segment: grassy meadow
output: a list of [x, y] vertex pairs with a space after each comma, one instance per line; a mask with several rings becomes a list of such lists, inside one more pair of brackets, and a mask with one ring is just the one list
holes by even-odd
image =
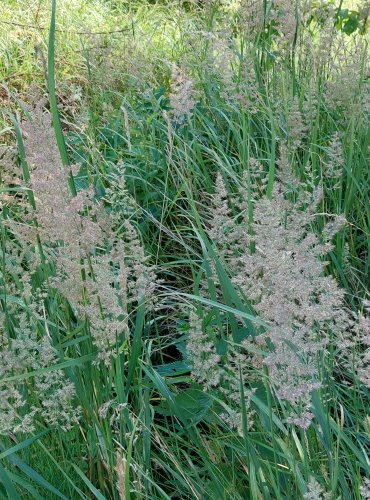
[[1, 0], [0, 17], [0, 499], [166, 499], [231, 500], [253, 499], [357, 500], [370, 498], [370, 326], [369, 3], [335, 0]]

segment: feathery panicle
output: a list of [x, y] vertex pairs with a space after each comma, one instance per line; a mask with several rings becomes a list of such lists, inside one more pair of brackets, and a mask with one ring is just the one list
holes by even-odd
[[293, 3], [288, 0], [275, 0], [271, 15], [271, 19], [275, 21], [277, 25], [278, 29], [280, 33], [279, 37], [276, 37], [276, 42], [282, 45], [282, 49], [285, 45], [290, 50], [294, 38], [296, 34], [297, 26], [297, 21], [295, 11], [295, 7]]
[[364, 301], [364, 307], [366, 316], [361, 314], [359, 317], [359, 322], [360, 340], [365, 348], [365, 350], [361, 357], [359, 361], [358, 376], [362, 383], [368, 388], [370, 388], [370, 301]]
[[[34, 431], [39, 421], [68, 432], [80, 419], [80, 409], [77, 405], [75, 387], [62, 370], [54, 368], [64, 356], [57, 351], [47, 329], [41, 331], [40, 326], [48, 323], [48, 297], [56, 291], [68, 301], [76, 317], [88, 324], [94, 345], [97, 349], [96, 363], [102, 361], [109, 366], [116, 353], [117, 340], [123, 336], [130, 344], [129, 317], [132, 308], [140, 301], [146, 301], [149, 307], [153, 305], [156, 280], [154, 269], [149, 265], [134, 226], [125, 218], [132, 207], [128, 202], [123, 211], [121, 201], [129, 198], [122, 183], [110, 199], [110, 214], [101, 202], [96, 202], [92, 188], [71, 195], [68, 184], [70, 174], [61, 163], [49, 115], [39, 102], [31, 112], [32, 121], [22, 121], [22, 130], [30, 173], [30, 184], [24, 187], [33, 192], [36, 208], [25, 202], [17, 210], [17, 219], [6, 220], [6, 239], [3, 247], [6, 257], [6, 284], [3, 292], [16, 298], [7, 309], [7, 313], [12, 315], [12, 323], [7, 322], [7, 315], [2, 316], [2, 331], [0, 337], [0, 348], [3, 361], [0, 368], [0, 378], [5, 380], [20, 375], [20, 381], [0, 382], [1, 399], [0, 430], [2, 434]], [[24, 373], [41, 370], [29, 381], [22, 381]], [[14, 174], [18, 180], [19, 171], [8, 169], [8, 181], [13, 182]], [[36, 288], [33, 277], [35, 273], [44, 280]], [[35, 404], [30, 407], [24, 396], [27, 392]], [[79, 169], [72, 166], [72, 173]]]
[[192, 116], [193, 109], [196, 104], [194, 82], [191, 78], [189, 78], [184, 69], [172, 64], [171, 72], [170, 93], [169, 95], [171, 111], [172, 116], [175, 122], [182, 125], [186, 119]]
[[[75, 406], [75, 402], [76, 396], [74, 384], [67, 379], [62, 370], [55, 369], [44, 374], [36, 376], [35, 387], [38, 399], [41, 403], [41, 408], [40, 413], [47, 424], [53, 427], [57, 427], [65, 431], [69, 430], [77, 423], [81, 413], [81, 408]], [[44, 337], [40, 342], [38, 347], [39, 355], [39, 368], [48, 368], [58, 363], [58, 357], [48, 338]]]
[[249, 369], [251, 365], [251, 361], [248, 350], [242, 345], [230, 345], [225, 355], [218, 354], [214, 343], [215, 333], [204, 325], [201, 318], [193, 308], [189, 316], [189, 335], [187, 343], [187, 355], [190, 362], [192, 379], [203, 386], [203, 390], [207, 392], [218, 392], [225, 397], [228, 403], [227, 410], [222, 412], [220, 416], [230, 427], [242, 429], [242, 412], [240, 406], [242, 398], [241, 389], [242, 383], [245, 402], [245, 410], [248, 416], [248, 425], [250, 429], [253, 425], [253, 417], [254, 413], [250, 408], [250, 399], [253, 392], [249, 387], [250, 383], [250, 376]]
[[239, 10], [239, 14], [241, 18], [243, 25], [243, 30], [245, 35], [248, 40], [254, 40], [257, 34], [261, 32], [263, 27], [264, 17], [264, 6], [262, 0], [241, 0]]
[[288, 132], [289, 140], [293, 149], [294, 150], [302, 146], [302, 141], [304, 138], [307, 131], [307, 127], [304, 122], [302, 114], [299, 108], [299, 104], [297, 96], [295, 97], [289, 109], [287, 124], [288, 126]]
[[[270, 326], [267, 333], [273, 345], [273, 350], [263, 359], [276, 388], [277, 395], [291, 404], [295, 412], [289, 417], [292, 423], [307, 428], [312, 418], [310, 410], [310, 393], [321, 386], [318, 370], [318, 360], [324, 356], [329, 337], [334, 334], [341, 338], [349, 323], [349, 318], [344, 310], [344, 293], [338, 286], [333, 278], [324, 275], [325, 263], [322, 258], [332, 247], [330, 241], [346, 222], [340, 216], [324, 228], [321, 239], [309, 230], [322, 195], [320, 190], [312, 195], [305, 192], [295, 195], [297, 201], [290, 201], [290, 188], [293, 183], [297, 190], [298, 184], [285, 159], [278, 172], [282, 183], [276, 183], [272, 199], [263, 197], [255, 202], [252, 232], [248, 232], [248, 224], [243, 217], [239, 220], [231, 215], [225, 188], [219, 175], [216, 182], [216, 194], [214, 198], [214, 216], [209, 233], [220, 254], [230, 270], [233, 282], [252, 301], [256, 311]], [[256, 250], [251, 251], [252, 241]]]
[[369, 500], [370, 498], [370, 481], [368, 478], [364, 477], [363, 479], [363, 483], [360, 488], [361, 498], [363, 500]]
[[308, 482], [307, 487], [307, 491], [303, 496], [304, 500], [325, 500], [326, 498], [330, 498], [330, 495], [329, 497], [324, 493], [324, 489], [323, 488], [317, 480], [312, 476], [311, 476]]
[[[369, 86], [363, 83], [369, 70], [369, 61], [367, 47], [361, 38], [356, 39], [348, 46], [343, 38], [345, 35], [343, 34], [335, 38], [335, 46], [336, 56], [333, 60], [330, 75], [326, 82], [324, 96], [329, 107], [333, 109], [339, 109], [346, 114], [349, 113], [362, 113], [366, 116], [369, 110]], [[341, 62], [338, 63], [339, 57]]]
[[[29, 407], [24, 397], [26, 384], [18, 381], [0, 383], [1, 402], [0, 421], [0, 433], [5, 434], [22, 432], [27, 433], [35, 431], [35, 422], [41, 418], [52, 427], [58, 427], [66, 431], [72, 428], [78, 421], [80, 414], [80, 408], [75, 404], [76, 397], [74, 385], [67, 379], [61, 370], [56, 369], [36, 376], [33, 384], [28, 384], [27, 390], [30, 395], [40, 402], [40, 406]], [[45, 368], [49, 369], [59, 362], [58, 358], [47, 337], [37, 339], [36, 325], [32, 318], [23, 313], [19, 317], [19, 324], [16, 330], [17, 337], [8, 339], [4, 330], [2, 334], [1, 354], [3, 361], [0, 372], [1, 378], [22, 375], [28, 371], [41, 370]]]
[[189, 317], [189, 338], [187, 344], [187, 353], [192, 366], [192, 376], [197, 382], [202, 384], [206, 390], [219, 385], [221, 376], [219, 366], [221, 359], [217, 353], [214, 344], [203, 330], [203, 324], [202, 320], [198, 315], [195, 310], [191, 310]]
[[342, 146], [339, 133], [336, 132], [331, 136], [329, 144], [327, 148], [327, 159], [323, 165], [323, 175], [328, 178], [332, 179], [336, 182], [333, 188], [339, 188], [340, 184], [339, 178], [341, 177], [343, 169], [344, 163], [343, 147]]
[[118, 452], [117, 450], [116, 459], [116, 465], [115, 469], [117, 476], [117, 481], [116, 485], [120, 500], [126, 500], [125, 482], [126, 470], [126, 460], [119, 450]]
[[[123, 221], [122, 238], [113, 237], [118, 219], [115, 204], [127, 200], [127, 194], [123, 196], [126, 187], [120, 183], [115, 195], [110, 198], [111, 216], [106, 212], [101, 202], [97, 202], [91, 189], [78, 192], [76, 196], [72, 196], [68, 187], [68, 175], [60, 161], [48, 115], [39, 105], [34, 112], [32, 123], [24, 122], [23, 127], [27, 157], [31, 167], [31, 187], [34, 193], [37, 207], [35, 213], [38, 233], [50, 261], [54, 263], [57, 275], [50, 279], [50, 285], [57, 289], [67, 299], [76, 313], [87, 318], [94, 344], [98, 349], [97, 359], [109, 364], [120, 335], [128, 336], [128, 305], [139, 301], [142, 297], [148, 299], [154, 296], [155, 278], [153, 269], [146, 264], [146, 258], [134, 228], [128, 220]], [[44, 144], [48, 145], [44, 154]]]

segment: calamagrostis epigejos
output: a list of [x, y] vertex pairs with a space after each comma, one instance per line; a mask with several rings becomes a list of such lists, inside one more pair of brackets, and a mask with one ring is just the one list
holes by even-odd
[[311, 423], [310, 398], [312, 391], [320, 387], [319, 366], [325, 355], [326, 346], [331, 335], [341, 339], [351, 322], [344, 307], [344, 291], [339, 288], [334, 278], [325, 274], [326, 262], [322, 259], [332, 248], [331, 239], [345, 224], [343, 217], [335, 217], [327, 224], [319, 235], [312, 232], [312, 227], [323, 192], [319, 189], [311, 194], [302, 189], [292, 173], [288, 174], [288, 164], [277, 171], [281, 181], [275, 184], [272, 200], [263, 195], [255, 201], [253, 223], [248, 220], [244, 200], [241, 199], [239, 217], [232, 214], [225, 187], [220, 174], [217, 178], [212, 220], [208, 231], [220, 256], [231, 273], [233, 284], [252, 302], [255, 312], [270, 325], [266, 333], [273, 347], [264, 360], [279, 398], [290, 403], [292, 410], [289, 421], [305, 428]]

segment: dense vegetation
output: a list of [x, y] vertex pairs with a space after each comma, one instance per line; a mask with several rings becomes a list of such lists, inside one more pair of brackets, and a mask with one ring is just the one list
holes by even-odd
[[0, 9], [1, 140], [0, 161], [1, 246], [0, 259], [0, 498], [195, 499], [370, 499], [370, 310], [369, 277], [370, 223], [368, 5], [296, 0], [112, 1], [92, 0], [3, 0]]

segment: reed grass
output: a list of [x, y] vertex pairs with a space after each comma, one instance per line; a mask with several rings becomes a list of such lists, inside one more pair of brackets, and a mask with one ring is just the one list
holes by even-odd
[[[0, 498], [199, 499], [368, 498], [370, 434], [369, 389], [359, 378], [356, 364], [369, 346], [361, 338], [351, 349], [352, 362], [341, 363], [341, 347], [333, 334], [318, 364], [321, 387], [311, 393], [312, 424], [305, 430], [289, 423], [290, 405], [279, 397], [266, 367], [239, 367], [236, 382], [240, 395], [241, 425], [234, 427], [220, 415], [232, 410], [232, 400], [217, 390], [206, 390], [194, 377], [187, 347], [191, 333], [188, 310], [195, 311], [221, 357], [270, 325], [256, 310], [252, 299], [236, 285], [229, 265], [208, 232], [216, 212], [211, 208], [217, 175], [222, 177], [231, 204], [230, 217], [237, 222], [242, 215], [235, 202], [241, 189], [247, 190], [244, 210], [251, 225], [256, 205], [253, 196], [272, 198], [279, 181], [282, 144], [287, 144], [294, 175], [310, 193], [322, 184], [323, 198], [310, 228], [319, 238], [333, 215], [346, 215], [346, 227], [335, 236], [327, 259], [326, 276], [333, 276], [345, 293], [344, 308], [351, 315], [365, 314], [364, 301], [369, 300], [370, 190], [368, 110], [366, 106], [368, 36], [363, 15], [357, 16], [358, 28], [352, 33], [342, 33], [339, 21], [332, 32], [338, 46], [326, 63], [312, 59], [328, 50], [318, 48], [324, 28], [315, 9], [310, 24], [301, 23], [294, 35], [295, 50], [279, 36], [279, 17], [256, 36], [253, 27], [243, 32], [249, 9], [242, 20], [231, 2], [117, 2], [84, 1], [20, 2], [4, 1], [2, 21], [19, 23], [18, 27], [0, 23], [2, 97], [2, 134], [5, 149], [16, 143], [22, 183], [6, 183], [8, 163], [4, 152], [1, 156], [1, 338], [17, 339], [21, 312], [39, 341], [49, 339], [58, 359], [48, 366], [4, 371], [6, 352], [2, 342], [0, 393], [5, 395], [6, 387], [18, 386], [26, 405], [16, 411], [22, 414], [34, 407], [42, 409], [35, 383], [60, 373], [75, 387], [74, 410], [79, 419], [66, 430], [39, 415], [29, 433], [9, 431], [0, 436]], [[110, 363], [99, 363], [89, 320], [50, 285], [57, 268], [45, 256], [30, 276], [32, 295], [25, 297], [21, 276], [13, 266], [8, 247], [22, 248], [10, 224], [21, 221], [25, 202], [35, 209], [39, 202], [29, 185], [36, 166], [28, 164], [21, 123], [32, 114], [33, 82], [45, 100], [44, 108], [50, 112], [61, 164], [72, 171], [68, 178], [71, 198], [91, 187], [95, 202], [129, 220], [147, 257], [157, 272], [156, 304], [153, 308], [144, 297], [128, 307], [128, 335], [118, 335]], [[330, 145], [335, 134], [339, 134], [343, 160], [335, 177], [326, 174], [334, 154]], [[44, 254], [50, 243], [41, 234], [30, 252]], [[326, 81], [338, 83], [340, 100], [329, 101]], [[264, 357], [269, 346], [250, 344], [250, 354]], [[32, 307], [39, 289], [44, 290], [42, 313]], [[264, 181], [252, 179], [254, 160], [261, 165]], [[357, 83], [353, 94], [346, 76], [357, 62], [352, 74]], [[180, 121], [171, 104], [175, 99], [184, 109]], [[244, 368], [250, 377], [251, 394], [243, 381]], [[343, 19], [342, 29], [351, 17], [335, 5]], [[102, 245], [91, 256], [92, 260], [107, 251]], [[122, 226], [117, 225], [117, 239], [123, 238]], [[89, 261], [83, 286], [93, 265]], [[315, 50], [304, 37], [308, 32]], [[112, 196], [122, 196], [115, 205]], [[221, 65], [216, 61], [221, 49]]]

